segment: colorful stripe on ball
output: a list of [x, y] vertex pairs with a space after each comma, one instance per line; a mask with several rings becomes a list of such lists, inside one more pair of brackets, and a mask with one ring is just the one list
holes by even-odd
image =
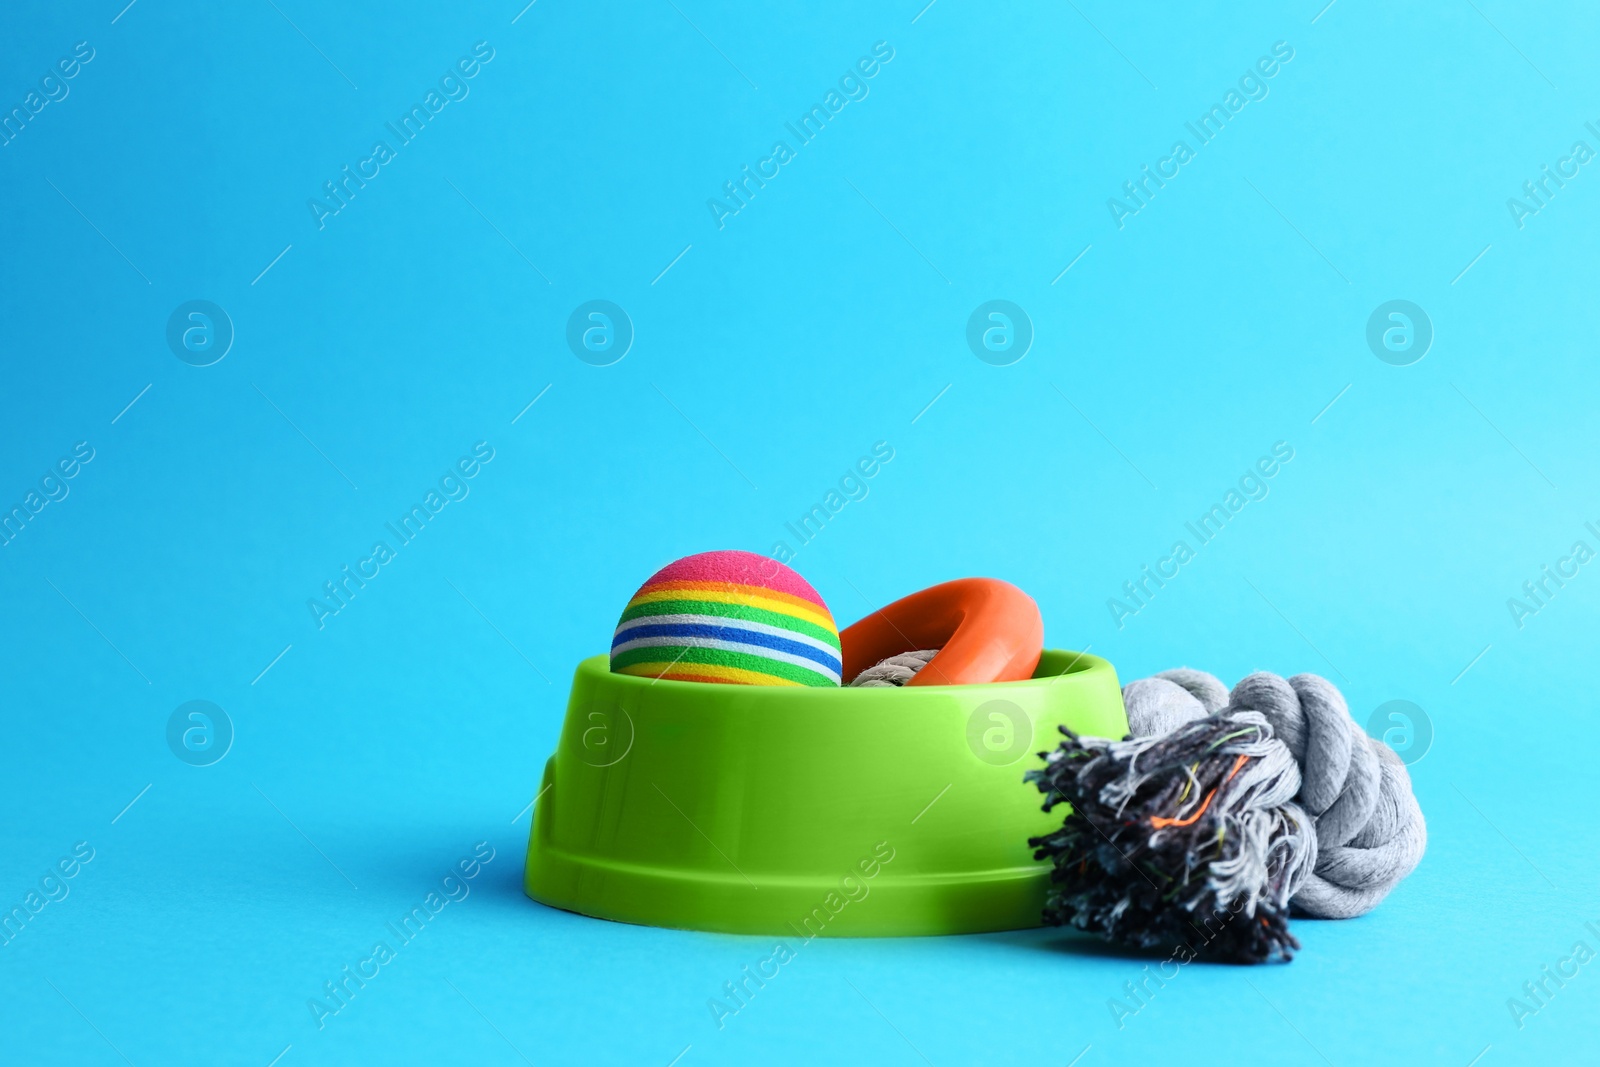
[[826, 608], [804, 597], [764, 587], [721, 581], [669, 580], [649, 584], [639, 591], [622, 614], [612, 644], [611, 665], [614, 672], [675, 680], [767, 685], [839, 686], [843, 664], [837, 632]]

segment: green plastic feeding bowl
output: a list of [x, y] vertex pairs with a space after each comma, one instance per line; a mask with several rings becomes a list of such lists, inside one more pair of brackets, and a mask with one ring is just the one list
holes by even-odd
[[1034, 860], [1026, 839], [1060, 825], [1061, 813], [1044, 814], [1039, 792], [1022, 778], [1060, 739], [1058, 725], [1095, 736], [1123, 737], [1128, 729], [1114, 668], [1098, 656], [1046, 650], [1031, 680], [987, 685], [865, 688], [774, 687], [665, 681], [611, 673], [606, 655], [587, 659], [578, 666], [558, 747], [546, 766], [536, 801], [525, 872], [525, 890], [535, 901], [581, 914], [637, 924], [749, 934], [857, 936], [934, 935], [1018, 929], [1039, 925], [1050, 867]]

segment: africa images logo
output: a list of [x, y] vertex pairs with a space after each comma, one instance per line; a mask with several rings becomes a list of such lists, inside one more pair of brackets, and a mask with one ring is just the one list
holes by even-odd
[[895, 50], [886, 40], [879, 40], [873, 46], [871, 56], [862, 56], [838, 78], [836, 88], [830, 87], [824, 94], [822, 103], [813, 105], [796, 120], [783, 124], [794, 139], [794, 147], [785, 140], [775, 140], [768, 155], [757, 162], [753, 171], [749, 164], [743, 165], [738, 178], [724, 182], [723, 191], [726, 200], [715, 197], [707, 199], [707, 207], [719, 231], [725, 228], [726, 220], [740, 213], [767, 183], [778, 176], [783, 168], [797, 157], [798, 149], [810, 143], [852, 102], [864, 101], [870, 93], [868, 82], [895, 57]]
[[481, 39], [473, 47], [471, 56], [460, 57], [438, 80], [437, 89], [430, 88], [419, 103], [415, 103], [395, 121], [385, 123], [386, 129], [393, 135], [394, 145], [381, 138], [374, 142], [368, 157], [359, 160], [353, 171], [349, 164], [343, 165], [337, 180], [323, 182], [323, 197], [312, 197], [307, 200], [307, 207], [319, 231], [326, 228], [326, 220], [340, 213], [370, 181], [377, 178], [382, 168], [398, 157], [398, 152], [422, 133], [432, 119], [444, 111], [448, 104], [465, 100], [471, 91], [468, 82], [496, 57], [495, 49]]
[[1230, 121], [1240, 114], [1250, 101], [1264, 101], [1270, 93], [1269, 82], [1295, 57], [1295, 49], [1284, 40], [1273, 43], [1270, 56], [1262, 55], [1237, 81], [1237, 88], [1230, 86], [1223, 95], [1221, 102], [1214, 104], [1193, 121], [1183, 124], [1196, 143], [1193, 147], [1184, 139], [1176, 139], [1167, 155], [1158, 160], [1153, 171], [1149, 164], [1141, 165], [1139, 177], [1123, 182], [1122, 197], [1109, 197], [1105, 205], [1118, 230], [1125, 229], [1126, 220], [1146, 208], [1167, 182], [1177, 178], [1183, 167], [1196, 158], [1198, 151], [1220, 135]]
[[385, 523], [385, 528], [394, 540], [393, 546], [385, 539], [375, 541], [368, 556], [358, 559], [353, 569], [349, 563], [342, 565], [336, 580], [324, 581], [322, 595], [307, 598], [306, 605], [318, 630], [324, 629], [327, 619], [337, 615], [351, 604], [361, 590], [398, 556], [399, 549], [411, 544], [450, 503], [465, 500], [472, 490], [469, 483], [495, 456], [495, 449], [484, 440], [474, 445], [470, 456], [464, 455], [437, 480], [437, 489], [429, 488], [420, 503], [414, 504], [396, 520]]

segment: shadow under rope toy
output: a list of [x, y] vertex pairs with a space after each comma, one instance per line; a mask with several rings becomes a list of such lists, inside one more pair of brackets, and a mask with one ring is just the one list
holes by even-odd
[[[1254, 962], [1291, 956], [1290, 912], [1345, 918], [1368, 912], [1418, 863], [1426, 829], [1401, 760], [1357, 728], [1336, 688], [1317, 676], [1251, 675], [1230, 692], [1213, 676], [1176, 670], [1120, 688], [1110, 663], [1086, 654], [1044, 649], [1039, 608], [1020, 589], [996, 579], [964, 578], [912, 594], [839, 631], [823, 599], [793, 569], [754, 553], [727, 551], [688, 556], [655, 573], [626, 605], [609, 653], [578, 665], [558, 747], [543, 771], [530, 838], [524, 888], [537, 901], [591, 916], [652, 925], [743, 933], [855, 936], [954, 934], [1067, 924], [1134, 947], [1187, 946], [1192, 954]], [[998, 754], [982, 742], [997, 722], [1009, 726], [1015, 743]], [[1026, 751], [1043, 756], [1044, 766], [1019, 774]], [[1047, 795], [1040, 808], [1025, 782]]]

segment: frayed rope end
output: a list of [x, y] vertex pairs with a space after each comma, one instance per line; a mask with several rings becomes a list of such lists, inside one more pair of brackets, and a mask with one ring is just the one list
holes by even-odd
[[1291, 800], [1300, 785], [1298, 767], [1262, 717], [1251, 712], [1224, 712], [1185, 724], [1164, 736], [1117, 741], [1081, 736], [1063, 727], [1064, 742], [1026, 777], [1045, 795], [1044, 811], [1064, 802], [1072, 806], [1060, 830], [1029, 840], [1037, 858], [1054, 864], [1044, 917], [1047, 924], [1068, 925], [1129, 946], [1187, 951], [1188, 957], [1255, 963], [1291, 959], [1299, 943], [1289, 930], [1289, 900], [1315, 862], [1315, 838], [1309, 821]]

